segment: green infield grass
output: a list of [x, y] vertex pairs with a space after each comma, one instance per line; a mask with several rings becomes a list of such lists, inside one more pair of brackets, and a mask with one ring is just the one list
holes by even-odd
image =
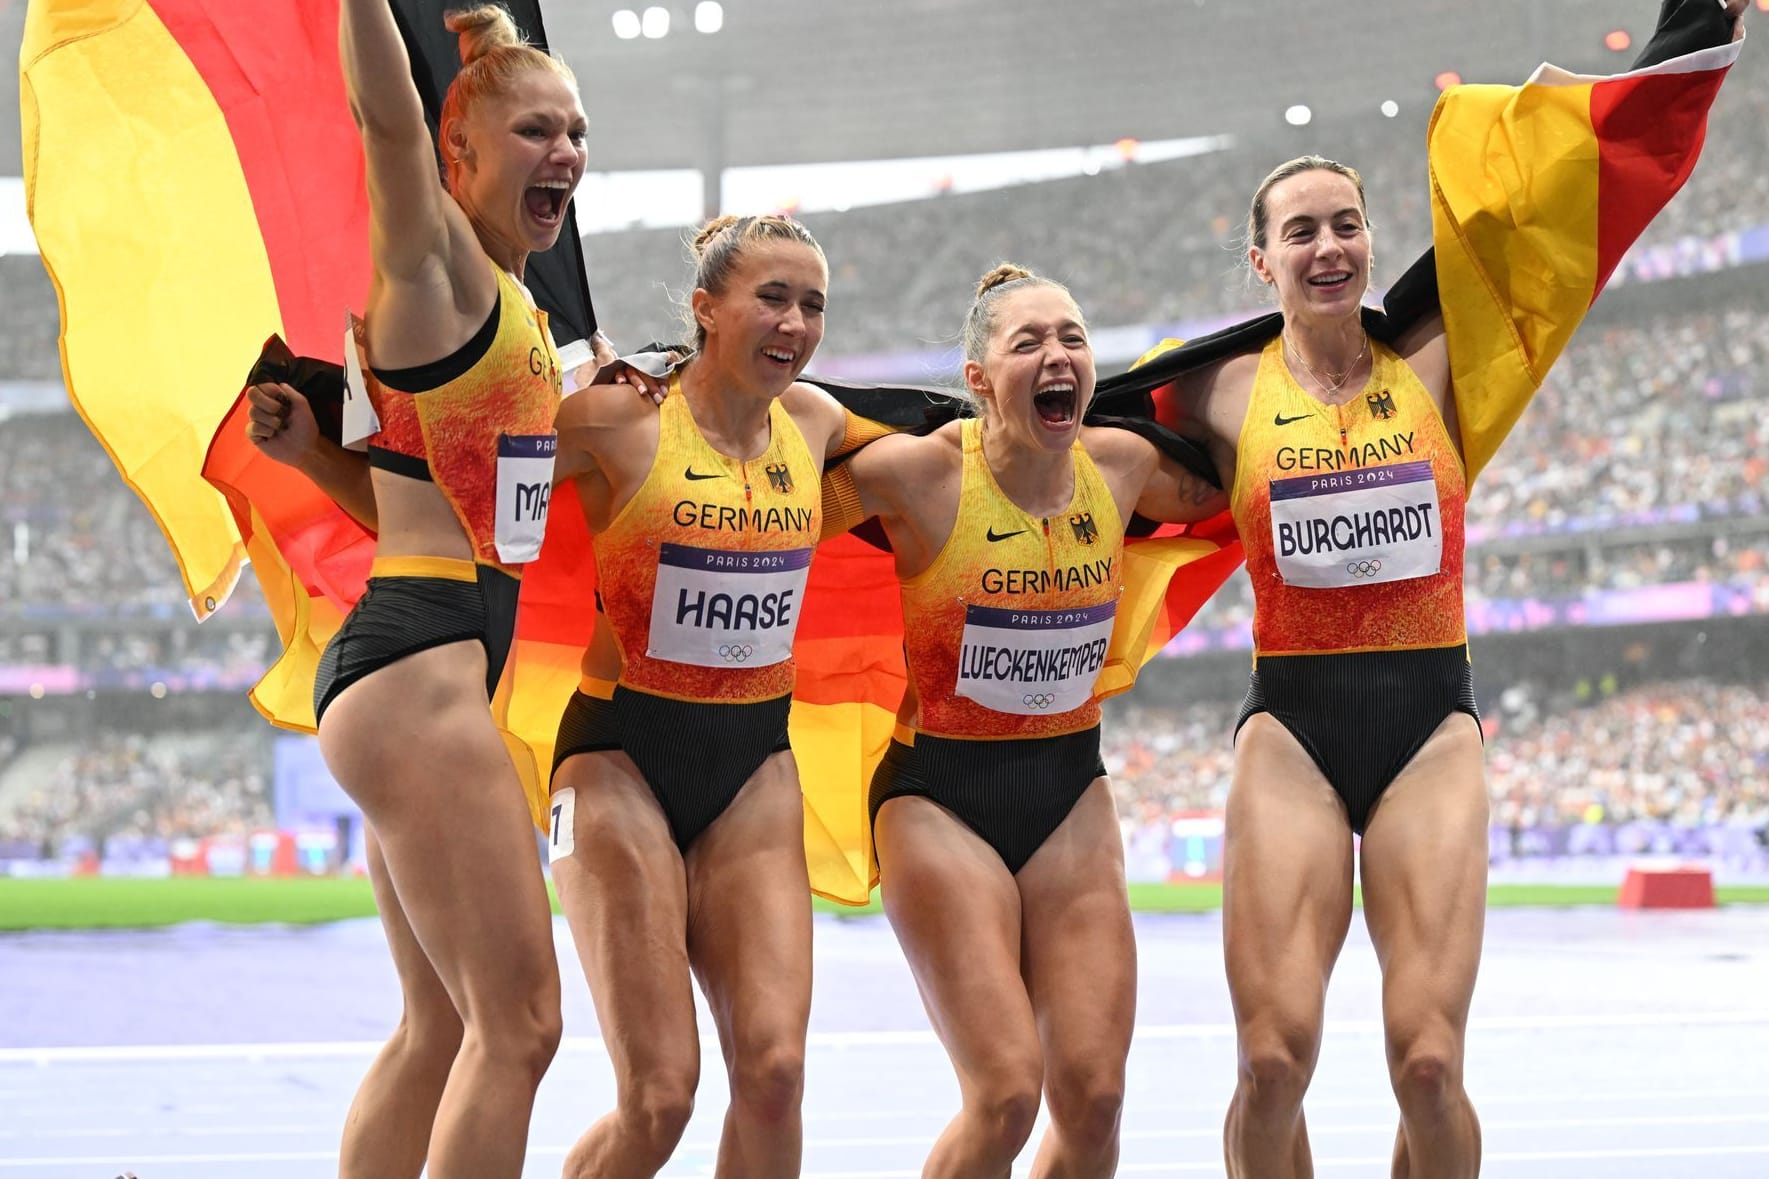
[[[308, 924], [374, 916], [376, 910], [368, 881], [361, 879], [216, 879], [191, 877], [165, 879], [85, 878], [61, 880], [0, 879], [0, 931], [49, 929], [148, 928], [198, 921], [234, 924]], [[1494, 907], [1614, 905], [1618, 889], [1613, 887], [1505, 884], [1489, 889], [1489, 904]], [[1135, 911], [1151, 913], [1190, 913], [1214, 911], [1221, 905], [1220, 884], [1132, 884], [1130, 900]], [[1769, 904], [1769, 887], [1718, 888], [1720, 904]], [[881, 911], [876, 899], [866, 908], [852, 908], [816, 901], [816, 911], [856, 917]]]

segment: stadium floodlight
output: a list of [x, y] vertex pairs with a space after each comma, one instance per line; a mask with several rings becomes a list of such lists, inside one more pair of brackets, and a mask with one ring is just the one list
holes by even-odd
[[617, 37], [623, 40], [635, 39], [641, 35], [641, 21], [638, 13], [630, 9], [621, 9], [614, 12], [612, 16], [613, 31]]
[[642, 32], [647, 39], [660, 39], [668, 35], [670, 24], [670, 14], [667, 8], [660, 6], [652, 6], [645, 9], [642, 18]]
[[1312, 111], [1307, 105], [1298, 104], [1292, 106], [1285, 111], [1285, 121], [1291, 125], [1299, 127], [1308, 125], [1312, 119]]
[[1461, 76], [1456, 71], [1443, 71], [1436, 75], [1434, 83], [1438, 90], [1443, 91], [1453, 86], [1460, 85], [1462, 81]]
[[1606, 35], [1604, 41], [1606, 48], [1614, 52], [1623, 52], [1630, 48], [1632, 41], [1630, 34], [1626, 30], [1618, 29], [1612, 31]]
[[1397, 117], [1400, 109], [1398, 104], [1393, 100], [1385, 100], [1381, 105], [1380, 109], [1382, 114], [1386, 117], [1391, 119]]
[[719, 32], [723, 25], [724, 13], [722, 5], [716, 0], [702, 0], [697, 5], [694, 12], [694, 22], [696, 30], [703, 34], [713, 34]]

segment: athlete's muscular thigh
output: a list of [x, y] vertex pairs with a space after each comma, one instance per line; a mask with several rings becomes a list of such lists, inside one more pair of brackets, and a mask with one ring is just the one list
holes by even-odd
[[1360, 859], [1366, 920], [1385, 974], [1399, 968], [1421, 976], [1408, 993], [1448, 1014], [1457, 1024], [1464, 1019], [1479, 960], [1484, 924], [1490, 810], [1479, 731], [1471, 717], [1457, 712], [1446, 719], [1378, 803], [1362, 842]]
[[1352, 891], [1352, 842], [1344, 808], [1312, 760], [1283, 726], [1265, 713], [1249, 717], [1237, 739], [1234, 779], [1227, 805], [1224, 852], [1224, 946], [1229, 983], [1238, 1019], [1275, 1015], [1282, 1022], [1316, 1025], [1324, 986], [1350, 925]]
[[720, 816], [697, 839], [686, 856], [689, 953], [720, 1028], [733, 1031], [757, 1023], [756, 1005], [774, 1007], [777, 1018], [760, 1021], [797, 1027], [801, 1041], [810, 999], [811, 959], [810, 895], [803, 839], [803, 800], [794, 759], [788, 751], [767, 758]]
[[572, 792], [571, 843], [562, 847], [556, 838], [552, 873], [618, 1078], [625, 1083], [661, 1069], [675, 1076], [698, 1074], [698, 1043], [687, 949], [686, 873], [661, 808], [631, 760], [621, 751], [581, 753], [564, 760], [554, 778], [554, 800], [567, 788]]

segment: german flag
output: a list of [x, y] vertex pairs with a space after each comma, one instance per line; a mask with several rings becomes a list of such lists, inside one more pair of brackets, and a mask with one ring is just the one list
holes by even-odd
[[1433, 114], [1428, 140], [1437, 280], [1469, 479], [1485, 467], [1633, 242], [1689, 177], [1704, 142], [1708, 111], [1738, 51], [1715, 3], [1669, 0], [1652, 43], [1634, 69], [1615, 77], [1582, 77], [1545, 65], [1522, 87], [1462, 85], [1446, 91]]
[[[359, 136], [348, 109], [338, 56], [338, 0], [238, 0], [37, 0], [28, 11], [20, 66], [28, 210], [61, 304], [63, 372], [71, 400], [165, 531], [199, 620], [227, 599], [246, 560], [253, 563], [285, 646], [251, 698], [278, 725], [312, 731], [311, 685], [319, 654], [362, 590], [374, 539], [300, 474], [263, 457], [246, 441], [241, 380], [269, 336], [279, 335], [296, 354], [341, 361], [347, 312], [363, 303], [369, 278], [366, 189]], [[563, 344], [595, 328], [574, 220], [569, 219], [557, 248], [531, 261], [528, 277]], [[393, 0], [432, 127], [458, 63], [456, 41], [443, 25], [445, 0]], [[545, 46], [537, 2], [505, 4], [532, 41]]]
[[337, 4], [203, 3], [198, 0], [42, 0], [29, 6], [19, 64], [27, 209], [61, 305], [63, 377], [71, 400], [168, 536], [199, 619], [229, 595], [248, 551], [223, 499], [201, 476], [205, 451], [266, 335], [278, 331], [298, 350], [328, 357], [339, 352], [345, 301], [365, 289], [368, 276], [360, 146], [347, 111], [337, 59]]

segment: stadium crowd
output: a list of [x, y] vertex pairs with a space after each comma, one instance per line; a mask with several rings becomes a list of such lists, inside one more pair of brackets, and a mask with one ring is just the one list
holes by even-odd
[[[1684, 678], [1616, 691], [1613, 686], [1555, 693], [1527, 684], [1506, 687], [1486, 709], [1487, 773], [1495, 830], [1534, 830], [1653, 823], [1679, 828], [1733, 827], [1755, 832], [1769, 830], [1769, 682], [1734, 684]], [[0, 858], [53, 858], [72, 839], [92, 844], [123, 837], [173, 838], [245, 833], [272, 823], [270, 734], [246, 728], [175, 738], [106, 732], [84, 750], [67, 749], [38, 786], [0, 810]], [[1141, 688], [1135, 696], [1108, 708], [1103, 749], [1127, 838], [1147, 827], [1163, 828], [1188, 814], [1220, 812], [1226, 804], [1232, 769], [1232, 732], [1239, 702], [1222, 699], [1169, 705], [1152, 701]], [[10, 738], [0, 738], [0, 780], [21, 751]]]
[[[1392, 281], [1431, 244], [1421, 119], [1401, 118], [1312, 127], [1288, 147], [1237, 148], [1175, 160], [1108, 168], [1098, 174], [834, 213], [802, 214], [829, 254], [831, 306], [824, 355], [891, 353], [953, 345], [974, 276], [1005, 257], [1067, 282], [1096, 327], [1198, 321], [1248, 312], [1263, 305], [1242, 264], [1247, 201], [1258, 179], [1287, 155], [1313, 150], [1358, 166], [1372, 195], [1377, 287]], [[656, 229], [590, 235], [584, 240], [594, 287], [618, 341], [674, 337], [678, 327], [665, 296], [680, 297], [689, 271], [682, 230]], [[1731, 150], [1706, 154], [1687, 185], [1642, 237], [1634, 254], [1646, 258], [1687, 238], [1707, 239], [1769, 223], [1769, 150], [1761, 135], [1727, 135]], [[1712, 116], [1714, 126], [1743, 129], [1769, 122], [1769, 98], [1738, 85], [1724, 90]], [[1696, 250], [1686, 264], [1697, 269], [1713, 268]]]
[[[113, 732], [95, 734], [79, 748], [70, 747], [22, 797], [0, 813], [0, 858], [34, 849], [37, 858], [54, 858], [69, 840], [77, 837], [97, 845], [112, 838], [147, 837], [169, 839], [245, 832], [272, 824], [269, 732], [261, 728], [176, 736]], [[0, 779], [10, 766], [16, 753], [0, 758]]]
[[[1552, 698], [1526, 684], [1507, 689], [1483, 719], [1487, 733], [1487, 772], [1495, 826], [1527, 828], [1656, 820], [1679, 825], [1743, 825], [1757, 831], [1769, 826], [1769, 681], [1740, 685], [1678, 679], [1584, 699], [1572, 692]], [[1239, 703], [1211, 700], [1172, 707], [1134, 701], [1111, 709], [1105, 723], [1106, 762], [1124, 821], [1135, 824], [1196, 811], [1220, 811], [1226, 803], [1232, 768], [1231, 734]]]

